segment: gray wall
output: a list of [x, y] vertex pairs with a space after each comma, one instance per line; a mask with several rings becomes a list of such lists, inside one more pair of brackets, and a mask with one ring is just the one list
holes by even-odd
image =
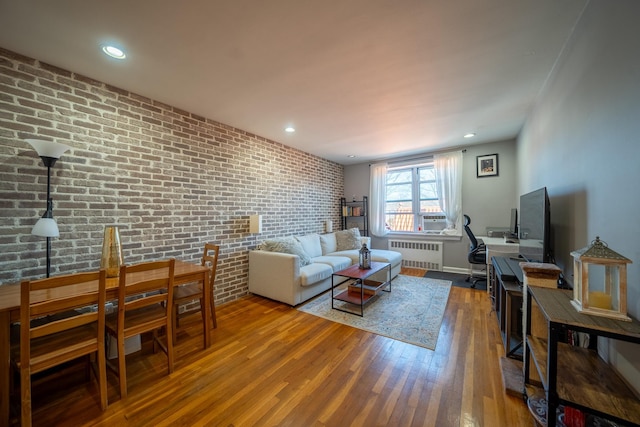
[[[518, 206], [518, 196], [546, 185], [551, 199], [551, 220], [556, 262], [572, 282], [572, 260], [569, 253], [585, 246], [597, 236], [606, 241], [610, 247], [633, 261], [628, 270], [628, 309], [631, 316], [640, 319], [640, 227], [639, 223], [640, 143], [640, 29], [636, 22], [640, 12], [640, 2], [633, 0], [591, 0], [586, 10], [518, 139], [517, 146], [501, 143], [466, 147], [463, 195], [463, 210], [472, 217], [474, 230], [477, 234], [487, 226], [507, 224], [510, 207]], [[640, 352], [637, 345], [602, 341], [599, 346], [601, 355], [608, 359], [631, 385], [640, 393]], [[345, 194], [368, 194], [368, 165], [345, 166]], [[475, 156], [496, 152], [500, 154], [500, 177], [475, 179]], [[466, 239], [461, 242], [447, 242], [445, 246], [445, 266], [465, 266]]]
[[[471, 227], [476, 235], [485, 235], [487, 227], [509, 227], [511, 208], [518, 207], [516, 140], [511, 140], [484, 144], [473, 145], [465, 147], [463, 173], [463, 191], [462, 198], [463, 212], [470, 216], [472, 223]], [[344, 167], [345, 190], [345, 197], [351, 198], [355, 193], [359, 199], [361, 195], [369, 195], [369, 164], [359, 164]], [[468, 269], [467, 255], [469, 242], [465, 234], [462, 239], [453, 241], [447, 239], [444, 243], [444, 268], [450, 270]], [[495, 177], [489, 177], [477, 178], [476, 169], [476, 156], [498, 153], [499, 176]], [[373, 248], [387, 248], [387, 239], [372, 238], [372, 244]]]
[[[638, 217], [640, 210], [639, 186], [640, 180], [640, 43], [640, 27], [636, 24], [640, 13], [640, 2], [633, 0], [591, 0], [559, 62], [518, 140], [518, 163], [519, 193], [547, 185], [550, 194], [552, 223], [557, 263], [570, 275], [572, 262], [570, 251], [584, 247], [598, 235], [613, 249], [633, 261], [628, 270], [628, 290], [629, 312], [636, 319], [640, 318], [640, 227]], [[609, 346], [601, 342], [599, 347], [605, 358], [609, 352], [611, 361], [629, 382], [640, 392], [640, 346], [611, 342]]]

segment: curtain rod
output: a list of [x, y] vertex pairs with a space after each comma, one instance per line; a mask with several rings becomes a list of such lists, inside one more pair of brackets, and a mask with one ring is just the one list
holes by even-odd
[[[413, 157], [399, 158], [384, 160], [384, 159], [369, 163], [369, 166], [378, 163], [386, 161], [388, 165], [390, 165], [412, 161], [417, 160], [432, 158], [434, 155], [448, 152], [457, 151], [456, 149], [442, 150], [431, 152], [427, 154], [418, 155]], [[463, 153], [466, 153], [467, 149], [465, 148], [459, 150]]]

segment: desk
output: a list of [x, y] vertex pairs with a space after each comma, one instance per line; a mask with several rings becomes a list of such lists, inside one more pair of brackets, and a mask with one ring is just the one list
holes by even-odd
[[481, 239], [484, 243], [486, 247], [486, 262], [487, 284], [487, 292], [491, 294], [491, 283], [490, 270], [492, 267], [491, 261], [492, 257], [497, 256], [507, 257], [519, 255], [519, 243], [506, 243], [504, 237], [475, 236], [477, 239]]
[[[20, 312], [20, 284], [10, 284], [0, 286], [0, 426], [9, 424], [9, 385], [10, 363], [10, 323], [19, 320]], [[204, 305], [206, 318], [211, 319], [210, 302], [212, 285], [209, 281], [209, 267], [182, 261], [176, 259], [174, 273], [174, 286], [195, 282], [202, 282], [205, 290], [204, 295]], [[113, 300], [117, 299], [118, 282], [119, 278], [107, 278], [107, 300]], [[210, 334], [211, 328], [211, 320], [204, 325], [204, 347], [209, 348], [211, 340]], [[82, 289], [78, 286], [75, 291], [82, 294]], [[47, 297], [43, 293], [43, 298]]]

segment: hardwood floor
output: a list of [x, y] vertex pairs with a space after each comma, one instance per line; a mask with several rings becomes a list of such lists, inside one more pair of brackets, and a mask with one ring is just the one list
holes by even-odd
[[[252, 296], [218, 307], [218, 328], [212, 331], [212, 347], [202, 350], [201, 321], [198, 314], [184, 318], [178, 336], [174, 374], [167, 375], [164, 352], [153, 354], [149, 346], [127, 358], [129, 397], [119, 400], [116, 375], [109, 374], [109, 408], [100, 412], [96, 382], [86, 382], [83, 366], [72, 367], [52, 380], [47, 377], [33, 387], [34, 425], [88, 425], [157, 426], [162, 425], [267, 426], [529, 426], [534, 424], [522, 400], [504, 394], [498, 360], [504, 354], [497, 322], [485, 291], [452, 287], [437, 346], [433, 351], [331, 322], [263, 298]], [[423, 271], [403, 271], [403, 274], [422, 275]]]

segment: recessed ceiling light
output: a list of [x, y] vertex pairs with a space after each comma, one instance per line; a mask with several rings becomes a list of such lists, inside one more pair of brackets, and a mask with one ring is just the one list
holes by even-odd
[[477, 135], [474, 133], [468, 133], [464, 135], [464, 138], [471, 138]]
[[124, 59], [126, 58], [126, 54], [120, 49], [114, 46], [108, 45], [104, 45], [106, 46], [102, 46], [102, 51], [107, 55], [113, 58], [118, 59]]
[[349, 155], [346, 157], [351, 158], [356, 158], [356, 155]]
[[289, 126], [285, 128], [285, 132], [290, 133], [291, 133], [295, 132], [295, 128], [291, 126]]

